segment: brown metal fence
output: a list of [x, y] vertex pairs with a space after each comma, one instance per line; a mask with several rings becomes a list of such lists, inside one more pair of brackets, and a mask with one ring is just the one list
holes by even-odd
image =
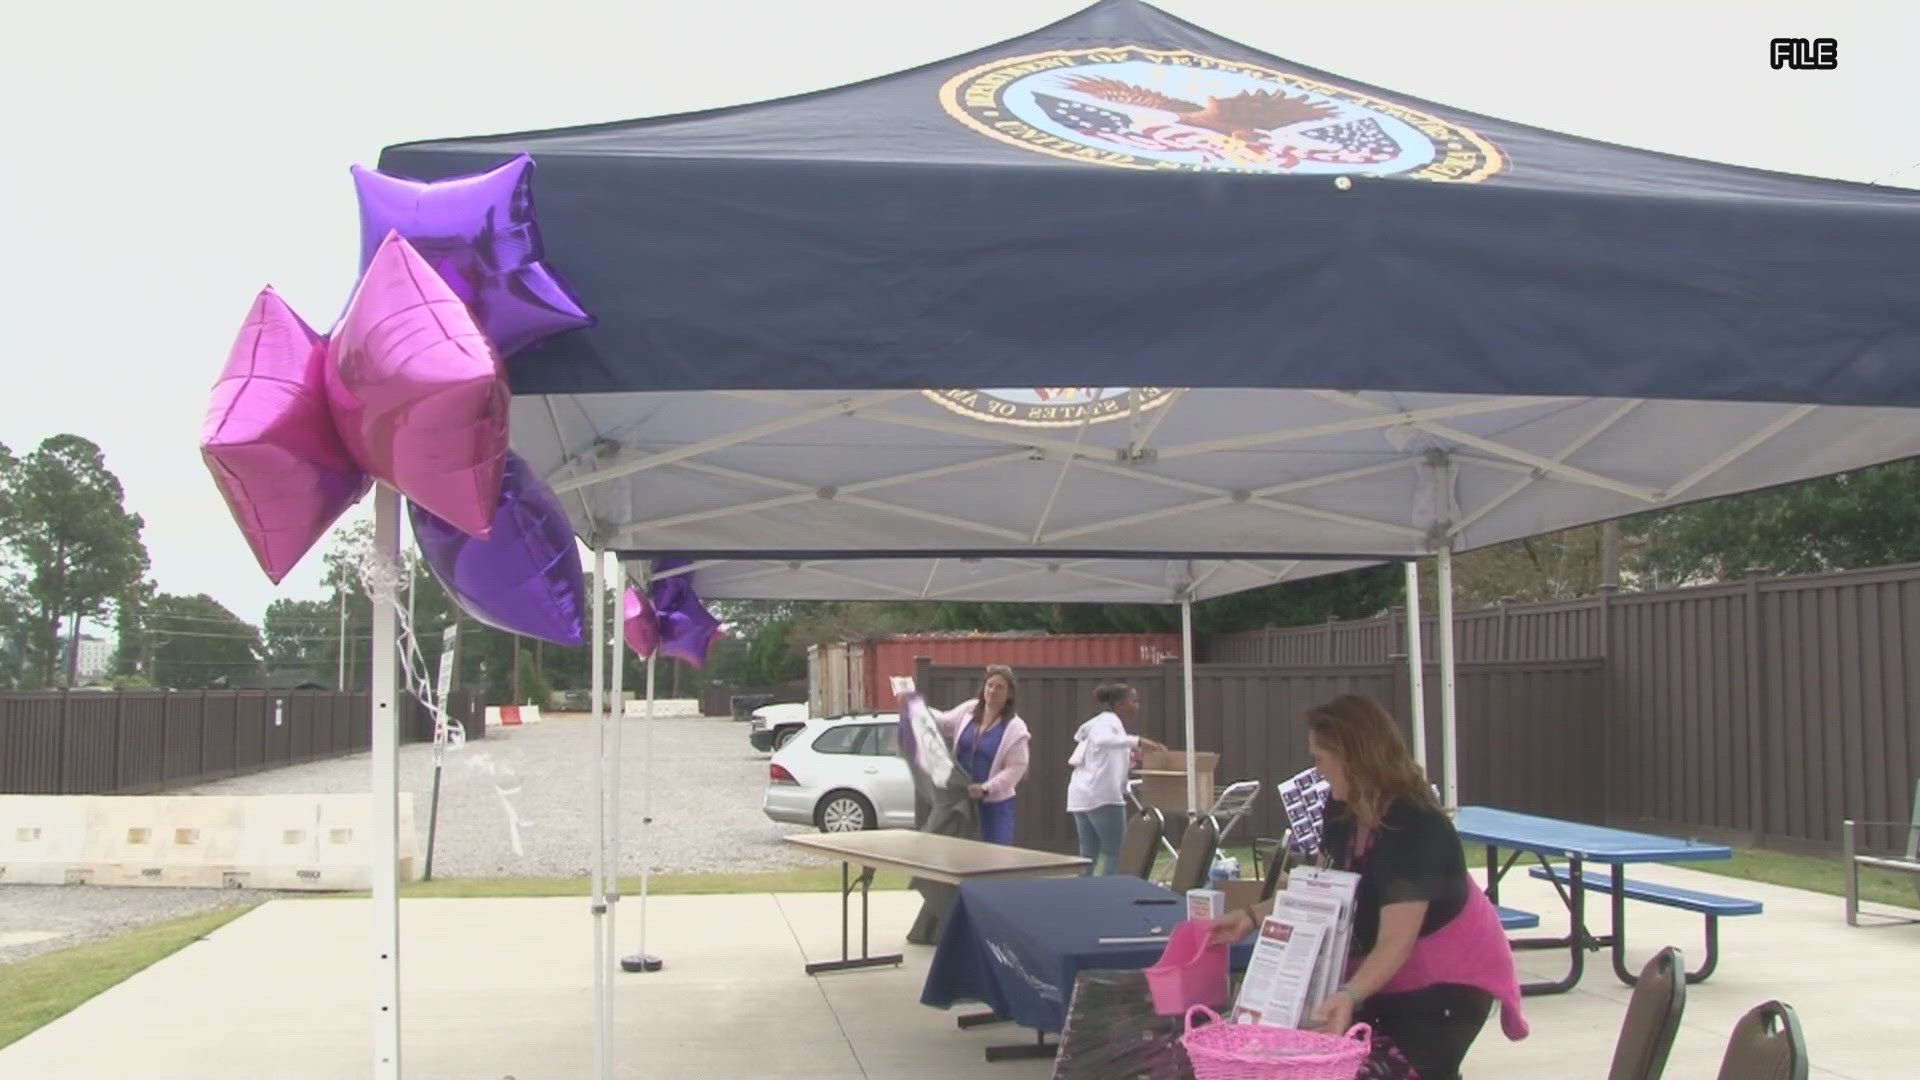
[[[1604, 817], [1605, 788], [1598, 763], [1606, 753], [1601, 711], [1602, 665], [1595, 660], [1461, 665], [1457, 681], [1460, 712], [1460, 781], [1463, 800], [1564, 817]], [[1263, 784], [1252, 814], [1230, 840], [1279, 835], [1285, 824], [1271, 786], [1309, 765], [1302, 717], [1307, 707], [1346, 692], [1372, 695], [1403, 718], [1408, 716], [1409, 681], [1403, 664], [1377, 663], [1329, 667], [1285, 668], [1202, 664], [1195, 669], [1196, 746], [1222, 754], [1216, 775], [1220, 785], [1250, 778]], [[1093, 691], [1102, 682], [1121, 678], [1139, 690], [1144, 708], [1138, 732], [1176, 747], [1184, 745], [1184, 704], [1179, 663], [1140, 668], [1029, 668], [1018, 671], [1018, 710], [1033, 730], [1030, 771], [1018, 794], [1016, 841], [1025, 846], [1071, 852], [1076, 846], [1075, 828], [1064, 807], [1073, 731], [1094, 712]], [[919, 663], [915, 680], [936, 704], [949, 705], [976, 694], [981, 674], [977, 667], [948, 667]], [[1432, 761], [1439, 762], [1437, 675], [1428, 680]]]
[[[1835, 850], [1842, 818], [1906, 821], [1920, 764], [1920, 565], [1795, 578], [1765, 579], [1674, 591], [1607, 595], [1574, 601], [1494, 607], [1456, 613], [1456, 652], [1462, 663], [1547, 661], [1595, 657], [1604, 659], [1605, 815], [1611, 823], [1707, 835], [1790, 849]], [[1375, 619], [1214, 636], [1202, 657], [1232, 663], [1365, 664], [1404, 654], [1404, 614]], [[1892, 830], [1869, 830], [1864, 841], [1877, 848], [1896, 845]], [[1425, 620], [1422, 651], [1432, 660], [1435, 622]], [[1471, 725], [1463, 703], [1461, 730], [1465, 738]]]
[[[57, 691], [0, 694], [0, 794], [142, 794], [363, 751], [370, 747], [370, 703], [367, 695], [318, 692], [213, 691], [195, 692], [136, 691], [122, 692]], [[405, 698], [401, 720], [403, 741], [431, 740], [433, 717], [417, 700]], [[454, 694], [449, 704], [472, 738], [484, 738], [484, 713], [469, 695]]]

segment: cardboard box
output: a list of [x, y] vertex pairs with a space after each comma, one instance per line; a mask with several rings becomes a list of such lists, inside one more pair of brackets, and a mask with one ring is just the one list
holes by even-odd
[[1188, 920], [1201, 920], [1212, 922], [1222, 917], [1227, 909], [1225, 902], [1225, 893], [1215, 889], [1193, 889], [1186, 892], [1187, 916]]
[[[1140, 766], [1134, 774], [1140, 781], [1139, 797], [1148, 806], [1167, 812], [1185, 813], [1187, 809], [1187, 753], [1183, 751], [1143, 751]], [[1212, 807], [1215, 799], [1215, 776], [1220, 754], [1209, 752], [1200, 752], [1193, 755], [1197, 768], [1197, 786], [1199, 809], [1204, 813]]]
[[[1184, 750], [1142, 751], [1140, 769], [1144, 771], [1176, 772], [1184, 775], [1188, 755]], [[1216, 771], [1220, 754], [1211, 752], [1200, 752], [1193, 755], [1201, 777], [1212, 778]]]
[[1233, 911], [1260, 903], [1263, 883], [1260, 879], [1243, 879], [1226, 880], [1214, 883], [1216, 889], [1224, 895], [1226, 910]]

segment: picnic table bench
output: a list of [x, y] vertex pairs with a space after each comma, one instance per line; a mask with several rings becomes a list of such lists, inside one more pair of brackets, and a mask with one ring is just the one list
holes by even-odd
[[1497, 905], [1495, 906], [1504, 930], [1511, 931], [1538, 928], [1540, 921], [1539, 915], [1532, 913]]
[[[1687, 983], [1699, 983], [1708, 979], [1718, 965], [1718, 922], [1720, 918], [1762, 914], [1763, 906], [1760, 902], [1649, 882], [1616, 877], [1609, 868], [1588, 868], [1583, 873], [1585, 888], [1614, 895], [1618, 899], [1631, 899], [1698, 913], [1705, 917], [1706, 948], [1703, 962], [1699, 970], [1686, 972]], [[1570, 884], [1571, 876], [1564, 864], [1550, 867], [1534, 867], [1530, 876], [1565, 887]], [[1616, 973], [1621, 964], [1616, 951]], [[1622, 974], [1623, 980], [1633, 982]]]

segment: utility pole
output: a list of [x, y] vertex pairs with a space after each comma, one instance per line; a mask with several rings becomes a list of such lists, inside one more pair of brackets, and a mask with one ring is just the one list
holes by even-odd
[[337, 649], [337, 664], [336, 689], [343, 692], [346, 690], [346, 598], [344, 589], [336, 584], [336, 592], [338, 597], [339, 627]]
[[1601, 542], [1602, 551], [1601, 584], [1603, 588], [1617, 589], [1620, 585], [1621, 555], [1622, 540], [1619, 522], [1615, 519], [1602, 523]]
[[521, 685], [521, 652], [520, 637], [517, 633], [511, 637], [511, 644], [513, 652], [513, 664], [511, 680], [513, 703], [522, 704]]

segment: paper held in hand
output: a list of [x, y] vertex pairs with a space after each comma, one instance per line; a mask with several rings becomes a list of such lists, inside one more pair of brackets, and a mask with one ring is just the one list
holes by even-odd
[[1233, 1022], [1298, 1028], [1308, 1009], [1311, 988], [1323, 950], [1328, 928], [1317, 923], [1296, 921], [1288, 915], [1275, 912], [1262, 926], [1233, 1011]]
[[914, 677], [908, 676], [896, 676], [889, 676], [890, 687], [896, 697], [914, 693], [916, 689]]
[[1351, 940], [1354, 900], [1359, 876], [1348, 872], [1308, 867], [1291, 872], [1287, 891], [1276, 897], [1274, 911], [1262, 926], [1232, 1017], [1235, 1022], [1299, 1028], [1311, 1021], [1320, 1004], [1337, 989], [1344, 977]]

